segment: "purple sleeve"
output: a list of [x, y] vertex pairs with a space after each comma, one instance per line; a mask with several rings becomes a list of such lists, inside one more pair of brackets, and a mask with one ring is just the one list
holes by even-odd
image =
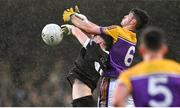
[[100, 33], [103, 34], [104, 34], [104, 27], [100, 27]]

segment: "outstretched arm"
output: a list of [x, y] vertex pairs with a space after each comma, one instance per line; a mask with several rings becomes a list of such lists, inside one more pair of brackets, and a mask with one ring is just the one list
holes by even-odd
[[123, 28], [116, 25], [114, 25], [106, 27], [101, 27], [95, 24], [87, 19], [85, 15], [76, 13], [72, 15], [70, 17], [71, 22], [76, 26], [82, 30], [88, 33], [95, 34], [105, 34], [112, 37], [114, 41], [115, 42], [116, 42], [120, 34], [120, 37], [124, 32], [124, 30], [122, 29]]
[[88, 20], [83, 20], [78, 17], [74, 14], [74, 15], [71, 16], [71, 21], [74, 25], [83, 30], [87, 32], [87, 33], [96, 34], [100, 34], [101, 33], [100, 30], [100, 26], [97, 25]]
[[87, 40], [89, 40], [88, 36], [82, 31], [78, 28], [74, 26], [73, 27], [71, 31], [74, 37], [75, 36], [83, 47], [85, 45], [86, 47], [85, 43], [86, 45]]
[[90, 21], [88, 21], [87, 17], [85, 15], [75, 12], [73, 8], [69, 8], [71, 9], [66, 9], [63, 14], [63, 18], [64, 22], [68, 22], [70, 21], [76, 26], [84, 31], [88, 33], [95, 34], [99, 34], [101, 33], [100, 28], [101, 27], [95, 24]]
[[78, 28], [72, 25], [66, 24], [61, 26], [63, 30], [64, 34], [70, 35], [71, 34], [76, 37], [82, 46], [86, 47], [89, 42], [90, 39], [89, 38], [85, 33]]

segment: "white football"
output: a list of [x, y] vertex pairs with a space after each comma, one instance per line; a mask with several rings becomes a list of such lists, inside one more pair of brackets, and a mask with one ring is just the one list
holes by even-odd
[[48, 24], [43, 28], [42, 33], [42, 38], [44, 42], [48, 45], [53, 46], [57, 45], [62, 41], [63, 37], [63, 33], [60, 26], [56, 24]]

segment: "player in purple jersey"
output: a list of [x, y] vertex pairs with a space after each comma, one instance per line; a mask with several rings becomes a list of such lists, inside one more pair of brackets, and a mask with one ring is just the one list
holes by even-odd
[[135, 51], [135, 46], [137, 42], [136, 33], [134, 32], [138, 29], [140, 29], [145, 26], [148, 22], [148, 16], [146, 12], [140, 9], [133, 9], [125, 16], [121, 22], [121, 26], [116, 25], [107, 27], [102, 27], [95, 24], [89, 21], [86, 16], [83, 15], [79, 13], [73, 12], [75, 11], [71, 8], [66, 10], [65, 9], [63, 16], [64, 22], [71, 21], [74, 25], [88, 33], [95, 34], [105, 34], [113, 38], [114, 43], [112, 48], [110, 49], [109, 56], [109, 69], [105, 70], [103, 74], [103, 78], [102, 83], [100, 89], [100, 93], [98, 105], [103, 107], [112, 106], [112, 92], [113, 92], [116, 85], [116, 80], [121, 71], [128, 68], [131, 65]]
[[119, 76], [118, 81], [117, 89], [115, 91], [113, 99], [113, 105], [117, 107], [118, 106], [125, 106], [125, 101], [128, 95], [132, 94], [134, 100], [135, 106], [140, 107], [180, 107], [180, 64], [172, 60], [164, 59], [164, 55], [166, 54], [168, 49], [167, 46], [163, 31], [157, 28], [151, 27], [146, 29], [142, 32], [141, 39], [140, 48], [140, 52], [143, 58], [142, 62], [129, 69], [125, 71]]

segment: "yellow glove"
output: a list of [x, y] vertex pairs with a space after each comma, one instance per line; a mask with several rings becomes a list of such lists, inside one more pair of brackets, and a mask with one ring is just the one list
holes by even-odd
[[70, 21], [71, 14], [72, 15], [76, 13], [73, 8], [71, 8], [66, 10], [65, 10], [63, 14], [63, 18], [64, 22], [66, 22]]

